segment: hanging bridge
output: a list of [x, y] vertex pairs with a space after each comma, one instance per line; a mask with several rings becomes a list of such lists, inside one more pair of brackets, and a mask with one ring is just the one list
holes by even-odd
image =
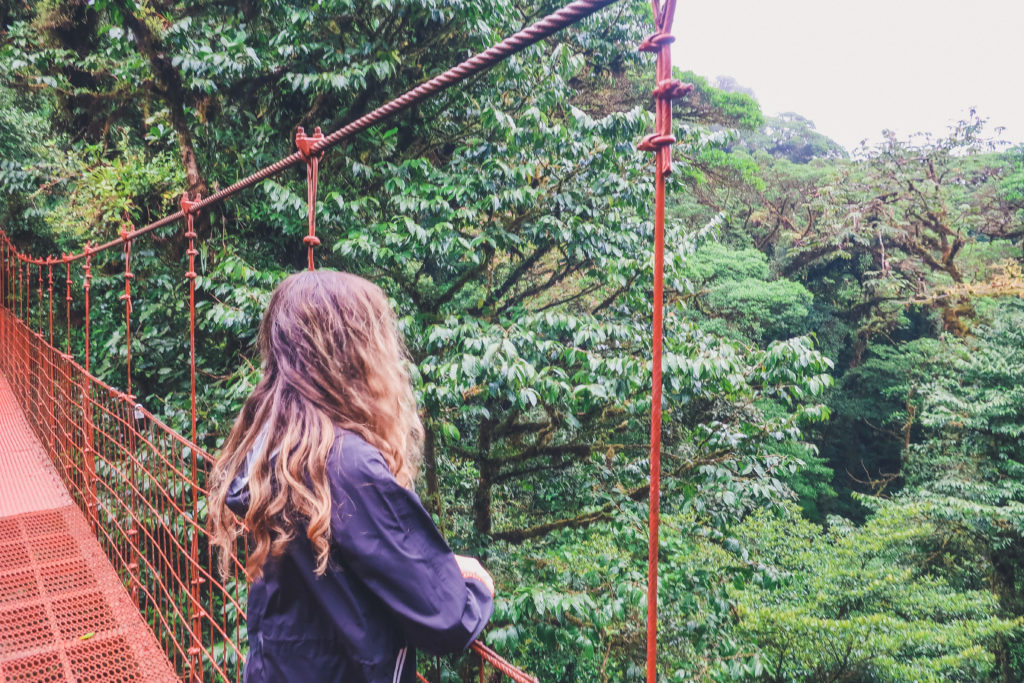
[[[197, 444], [195, 324], [196, 234], [193, 221], [200, 211], [292, 166], [306, 164], [308, 195], [308, 268], [314, 269], [316, 198], [320, 158], [328, 148], [474, 75], [608, 5], [616, 0], [578, 0], [328, 135], [298, 131], [294, 153], [207, 197], [182, 197], [181, 210], [145, 226], [122, 230], [118, 238], [76, 253], [41, 258], [22, 253], [5, 233], [0, 233], [0, 581], [0, 682], [242, 680], [246, 645], [244, 543], [239, 542], [225, 578], [216, 570], [206, 519], [206, 476], [214, 458]], [[137, 402], [131, 387], [132, 245], [152, 231], [183, 221], [188, 257], [191, 433], [183, 436]], [[647, 681], [656, 681], [657, 565], [660, 443], [661, 327], [665, 176], [671, 169], [671, 101], [689, 88], [671, 78], [670, 44], [675, 1], [653, 2], [656, 30], [639, 48], [657, 54], [656, 129], [638, 147], [656, 154], [655, 192], [654, 371], [652, 402]], [[91, 287], [93, 256], [113, 248], [123, 251], [127, 381], [123, 391], [92, 374]], [[479, 657], [480, 681], [488, 670], [518, 682], [537, 681], [479, 641], [470, 646]], [[85, 342], [79, 359], [72, 355], [72, 327], [81, 327]], [[72, 285], [80, 282], [84, 301], [74, 302]], [[84, 321], [72, 321], [72, 306], [84, 310]]]

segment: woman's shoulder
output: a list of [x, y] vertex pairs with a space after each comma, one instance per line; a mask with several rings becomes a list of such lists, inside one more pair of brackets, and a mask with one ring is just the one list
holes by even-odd
[[374, 482], [394, 479], [380, 450], [357, 433], [336, 427], [335, 439], [328, 458], [328, 467], [331, 472], [340, 475], [342, 479], [348, 482]]

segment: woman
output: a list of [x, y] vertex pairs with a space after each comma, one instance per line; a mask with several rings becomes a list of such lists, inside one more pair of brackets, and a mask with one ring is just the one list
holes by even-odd
[[278, 285], [262, 321], [258, 337], [264, 375], [238, 417], [214, 468], [210, 512], [214, 543], [220, 547], [222, 572], [244, 524], [250, 540], [246, 568], [251, 584], [247, 615], [250, 650], [244, 673], [246, 682], [271, 681], [401, 683], [415, 681], [415, 647], [437, 654], [464, 650], [479, 635], [493, 611], [493, 580], [476, 559], [454, 556], [412, 490], [423, 435], [406, 366], [407, 355], [385, 294], [375, 285], [352, 274], [318, 271], [294, 274]]

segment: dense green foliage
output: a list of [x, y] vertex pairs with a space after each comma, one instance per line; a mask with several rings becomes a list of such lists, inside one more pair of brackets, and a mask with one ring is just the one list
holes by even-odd
[[[896, 139], [850, 156], [796, 113], [768, 119], [742, 87], [680, 72], [697, 87], [676, 107], [677, 133], [666, 254], [665, 420], [660, 669], [665, 680], [1015, 681], [1024, 677], [1024, 508], [1024, 318], [1023, 297], [1024, 148], [1002, 150], [975, 116], [941, 138]], [[385, 288], [400, 314], [427, 433], [420, 494], [457, 550], [481, 556], [497, 578], [499, 598], [487, 641], [545, 681], [620, 681], [641, 679], [644, 662], [651, 287], [651, 163], [634, 145], [650, 127], [652, 65], [634, 46], [651, 28], [648, 4], [626, 1], [328, 153], [321, 165], [317, 263], [366, 275]], [[189, 3], [155, 0], [0, 2], [0, 221], [16, 242], [35, 254], [76, 250], [170, 212], [184, 189], [206, 194], [291, 151], [296, 125], [331, 130], [554, 8], [555, 4], [418, 0]], [[201, 441], [214, 451], [259, 373], [254, 331], [274, 285], [305, 262], [305, 175], [293, 170], [201, 215], [198, 342]], [[133, 387], [142, 402], [171, 425], [187, 425], [187, 307], [182, 227], [170, 226], [134, 246]], [[121, 253], [96, 257], [92, 349], [96, 372], [117, 386], [126, 384]], [[83, 352], [81, 295], [76, 291], [71, 333], [77, 353]], [[471, 663], [451, 661], [447, 681], [471, 675]]]

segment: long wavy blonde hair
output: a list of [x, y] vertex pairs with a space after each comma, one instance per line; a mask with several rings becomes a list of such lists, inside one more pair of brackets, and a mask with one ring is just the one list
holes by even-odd
[[299, 532], [307, 535], [316, 555], [316, 572], [322, 574], [329, 564], [331, 501], [326, 462], [338, 427], [357, 434], [380, 450], [400, 485], [411, 488], [419, 464], [423, 435], [407, 368], [408, 354], [396, 326], [395, 316], [382, 289], [362, 278], [343, 272], [317, 271], [293, 274], [276, 288], [260, 326], [258, 343], [263, 363], [263, 377], [241, 410], [214, 468], [210, 492], [210, 524], [213, 543], [219, 547], [221, 571], [226, 571], [228, 559], [243, 528], [225, 503], [233, 480], [243, 474], [249, 450], [258, 449], [248, 474], [249, 504], [243, 527], [252, 536], [245, 569], [251, 581], [260, 576], [268, 556], [280, 556]]

